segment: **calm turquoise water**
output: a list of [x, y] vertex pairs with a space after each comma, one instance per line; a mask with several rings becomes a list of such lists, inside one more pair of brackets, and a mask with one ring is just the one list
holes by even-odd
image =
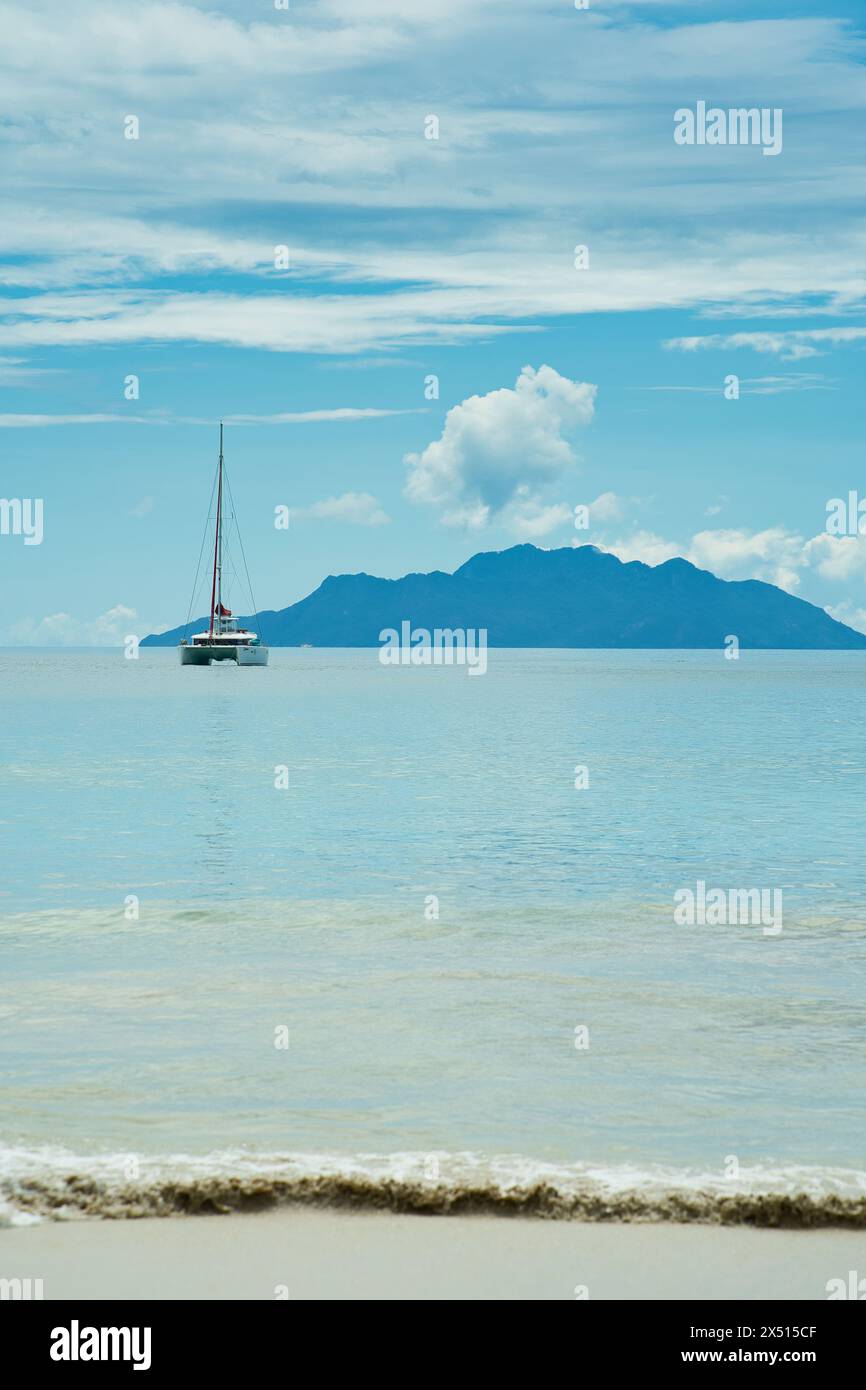
[[[499, 1161], [521, 1170], [588, 1168], [616, 1181], [692, 1173], [722, 1176], [727, 1156], [780, 1185], [802, 1168], [864, 1170], [864, 807], [866, 803], [866, 666], [860, 653], [679, 653], [490, 651], [486, 677], [458, 668], [382, 668], [374, 651], [273, 650], [269, 669], [180, 668], [174, 651], [145, 650], [136, 662], [114, 653], [0, 652], [3, 739], [0, 913], [1, 1178], [135, 1153], [153, 1164], [181, 1154], [222, 1168], [289, 1158], [314, 1170], [371, 1153], [398, 1167], [437, 1154], [441, 1169]], [[767, 937], [757, 925], [675, 926], [673, 894], [700, 879], [712, 887], [782, 889], [783, 932]], [[575, 765], [588, 767], [589, 788], [575, 789]], [[589, 1028], [589, 1048], [575, 1048], [575, 1027]], [[277, 1028], [288, 1028], [288, 1049], [274, 1047]], [[288, 788], [275, 788], [276, 768], [288, 768]]]

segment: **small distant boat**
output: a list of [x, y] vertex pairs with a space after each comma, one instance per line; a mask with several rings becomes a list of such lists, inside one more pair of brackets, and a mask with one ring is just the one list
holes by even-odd
[[257, 632], [240, 628], [230, 609], [224, 606], [222, 588], [224, 535], [224, 490], [225, 478], [223, 444], [223, 426], [221, 422], [218, 474], [216, 482], [216, 512], [209, 626], [207, 630], [193, 635], [189, 642], [185, 637], [178, 646], [181, 665], [208, 665], [214, 661], [233, 661], [240, 666], [264, 666], [268, 664], [269, 651]]

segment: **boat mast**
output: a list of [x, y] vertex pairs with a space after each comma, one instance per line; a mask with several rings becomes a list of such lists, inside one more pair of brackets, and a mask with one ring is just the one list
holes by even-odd
[[223, 467], [223, 425], [221, 421], [220, 426], [220, 444], [216, 525], [209, 633], [209, 637], [213, 638], [215, 612], [217, 619], [217, 630], [221, 632], [221, 617], [220, 613], [222, 605], [221, 596], [222, 542], [222, 518], [221, 514]]
[[223, 553], [222, 513], [221, 506], [224, 463], [223, 462], [223, 424], [221, 420], [220, 425], [219, 487], [219, 494], [217, 524], [218, 542], [217, 595], [218, 634], [222, 631], [223, 610], [221, 585]]

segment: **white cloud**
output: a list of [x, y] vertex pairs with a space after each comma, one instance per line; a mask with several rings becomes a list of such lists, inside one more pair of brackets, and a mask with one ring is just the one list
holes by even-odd
[[545, 537], [552, 532], [573, 521], [573, 510], [567, 503], [556, 503], [545, 505], [534, 499], [524, 496], [519, 496], [503, 510], [500, 519], [507, 530], [521, 539], [531, 541]]
[[38, 620], [27, 618], [15, 624], [10, 631], [10, 639], [15, 644], [38, 646], [121, 646], [128, 635], [145, 635], [142, 630], [135, 631], [139, 616], [134, 609], [119, 604], [93, 620], [79, 620], [64, 612], [55, 613]]
[[857, 606], [849, 601], [844, 601], [835, 605], [827, 605], [825, 611], [832, 617], [838, 621], [861, 632], [866, 633], [866, 608]]
[[[791, 373], [783, 376], [767, 376], [756, 378], [740, 378], [739, 383], [740, 394], [774, 395], [798, 391], [819, 390], [830, 390], [835, 388], [819, 373]], [[684, 385], [672, 384], [633, 388], [632, 389], [660, 392], [676, 392], [702, 394], [717, 396], [722, 393], [722, 386], [717, 382], [712, 385]], [[696, 343], [699, 339], [679, 340], [683, 342]], [[670, 347], [676, 340], [672, 340], [664, 345]]]
[[608, 491], [598, 496], [589, 506], [589, 517], [591, 525], [599, 522], [603, 523], [622, 519], [624, 502], [615, 493]]
[[319, 25], [293, 22], [295, 16], [273, 12], [266, 22], [250, 22], [199, 9], [188, 3], [147, 0], [106, 14], [94, 0], [65, 0], [62, 12], [43, 0], [29, 0], [28, 4], [5, 3], [0, 10], [0, 21], [5, 63], [13, 75], [27, 71], [38, 49], [39, 64], [31, 79], [46, 84], [55, 79], [60, 88], [72, 85], [77, 73], [86, 73], [107, 84], [123, 76], [134, 79], [152, 76], [170, 89], [183, 80], [200, 80], [209, 71], [233, 83], [249, 75], [257, 80], [273, 75], [325, 73], [383, 59], [406, 48], [407, 36], [400, 27], [383, 24], [370, 12], [358, 23]]
[[313, 504], [307, 508], [296, 511], [295, 515], [323, 519], [364, 526], [376, 526], [387, 524], [390, 520], [377, 499], [369, 493], [347, 492], [341, 496], [329, 498]]
[[26, 386], [39, 383], [48, 377], [58, 375], [57, 369], [31, 367], [27, 365], [26, 359], [14, 357], [0, 357], [0, 386]]
[[[694, 24], [686, 7], [656, 20], [654, 3], [626, 16], [537, 0], [506, 7], [498, 0], [432, 0], [412, 7], [395, 0], [336, 0], [279, 11], [220, 0], [200, 4], [147, 0], [106, 10], [94, 0], [6, 0], [0, 6], [0, 74], [8, 115], [4, 131], [4, 192], [11, 206], [0, 227], [7, 284], [31, 288], [90, 286], [90, 299], [53, 305], [42, 294], [8, 305], [4, 342], [23, 344], [204, 341], [284, 351], [358, 352], [410, 342], [466, 342], [527, 318], [657, 307], [784, 309], [793, 298], [819, 312], [818, 299], [849, 308], [864, 294], [859, 206], [852, 193], [845, 124], [862, 115], [861, 40], [836, 17]], [[803, 121], [785, 151], [785, 179], [758, 178], [749, 159], [718, 161], [719, 151], [690, 151], [687, 167], [669, 134], [672, 111], [701, 82], [743, 91], [757, 81], [773, 85], [773, 102], [792, 104]], [[298, 272], [334, 289], [348, 282], [394, 286], [391, 294], [294, 295]], [[589, 275], [573, 271], [575, 224], [594, 252]], [[208, 273], [211, 293], [177, 293], [179, 275]], [[272, 247], [290, 241], [292, 273], [275, 277]], [[441, 139], [425, 142], [422, 123], [431, 105], [440, 107]], [[141, 116], [141, 140], [122, 138], [126, 112]], [[482, 39], [490, 61], [479, 70], [472, 43]], [[262, 294], [264, 276], [287, 294]], [[580, 149], [581, 180], [574, 183], [574, 149]], [[238, 273], [249, 277], [251, 294], [238, 287]]]
[[[213, 426], [213, 419], [190, 417], [175, 417], [168, 414], [153, 415], [119, 414], [62, 415], [40, 414], [8, 414], [0, 414], [0, 428], [38, 428], [54, 426], [108, 424], [137, 424], [163, 426], [174, 424]], [[240, 414], [223, 416], [225, 424], [298, 424], [355, 421], [409, 414], [425, 413], [424, 407], [396, 410], [389, 409], [336, 407], [328, 409], [282, 413], [270, 415]]]
[[459, 293], [452, 298], [427, 291], [362, 295], [263, 296], [255, 294], [126, 292], [101, 291], [68, 295], [37, 295], [1, 302], [0, 309], [9, 317], [0, 324], [0, 345], [75, 346], [140, 342], [202, 342], [279, 351], [322, 353], [367, 351], [379, 346], [421, 342], [464, 343], [488, 339], [507, 330], [504, 326], [467, 322], [463, 316], [475, 313], [472, 303], [464, 303]]
[[[467, 245], [415, 247], [408, 236], [398, 247], [356, 244], [350, 237], [336, 252], [327, 247], [291, 249], [303, 278], [317, 280], [325, 293], [296, 292], [290, 275], [285, 294], [263, 292], [262, 279], [273, 275], [269, 237], [254, 243], [186, 229], [179, 238], [161, 222], [143, 233], [139, 223], [100, 228], [64, 212], [64, 261], [53, 261], [57, 239], [46, 237], [47, 217], [26, 218], [6, 253], [17, 256], [42, 249], [48, 259], [5, 266], [4, 279], [42, 290], [0, 300], [0, 347], [14, 349], [141, 342], [204, 342], [288, 352], [359, 353], [423, 343], [468, 343], [511, 331], [530, 331], [550, 316], [693, 306], [719, 299], [718, 257], [726, 259], [725, 297], [734, 304], [765, 288], [769, 274], [778, 295], [795, 295], [807, 284], [818, 292], [840, 292], [852, 275], [859, 248], [840, 235], [829, 258], [831, 279], [825, 263], [810, 269], [809, 261], [771, 260], [771, 251], [745, 255], [738, 234], [720, 232], [715, 256], [697, 241], [679, 240], [675, 251], [646, 237], [604, 234], [605, 258], [590, 274], [573, 271], [564, 245], [528, 223], [510, 230], [523, 243], [517, 256], [502, 231], [491, 235], [482, 250]], [[117, 288], [107, 281], [140, 277], [145, 270], [155, 276], [209, 273], [214, 287], [206, 292], [158, 288]], [[686, 348], [765, 345], [783, 350], [789, 333], [717, 335], [669, 340], [666, 345]], [[866, 331], [853, 329], [803, 330], [804, 334], [828, 333], [836, 345], [854, 341]], [[241, 270], [249, 276], [249, 288], [225, 290], [219, 274]], [[100, 287], [66, 292], [53, 288], [75, 282], [80, 277]], [[341, 291], [348, 282], [375, 287], [362, 294]], [[11, 236], [5, 223], [0, 226], [0, 252]], [[802, 342], [805, 356], [818, 350]]]
[[513, 388], [500, 388], [482, 396], [472, 396], [448, 411], [441, 436], [419, 453], [406, 454], [405, 461], [409, 469], [405, 492], [410, 501], [437, 507], [445, 524], [483, 527], [515, 503], [531, 519], [525, 508], [540, 503], [539, 489], [559, 479], [577, 461], [570, 436], [593, 419], [596, 386], [572, 381], [545, 364], [537, 369], [527, 366], [522, 369]]
[[[531, 495], [528, 485], [521, 485], [517, 490], [513, 499], [501, 512], [499, 520], [505, 529], [522, 539], [531, 541], [545, 537], [564, 526], [575, 527], [575, 507], [566, 501], [546, 504]], [[623, 500], [612, 492], [604, 492], [588, 505], [590, 526], [622, 519], [624, 505]]]
[[625, 563], [638, 561], [651, 566], [655, 566], [682, 554], [682, 549], [675, 544], [667, 541], [650, 531], [642, 530], [630, 536], [607, 544], [597, 542], [598, 548], [615, 554]]
[[724, 579], [761, 579], [790, 591], [798, 590], [803, 573], [811, 571], [828, 581], [848, 582], [866, 573], [866, 536], [838, 537], [822, 532], [809, 539], [782, 526], [772, 526], [756, 532], [741, 528], [709, 529], [696, 533], [686, 545], [670, 542], [647, 531], [600, 547], [611, 551], [624, 560], [639, 559], [651, 566], [678, 555]]
[[776, 395], [794, 391], [833, 390], [835, 386], [821, 375], [814, 373], [793, 373], [783, 376], [769, 376], [757, 378], [740, 378], [740, 394]]
[[[700, 350], [737, 350], [747, 348], [755, 351], [779, 356], [785, 360], [798, 360], [819, 355], [824, 348], [850, 345], [866, 340], [866, 327], [840, 326], [831, 328], [756, 332], [748, 331], [734, 333], [674, 338], [664, 341], [664, 348], [694, 352]], [[777, 384], [786, 378], [756, 378], [754, 384]]]
[[398, 410], [374, 408], [352, 408], [341, 407], [329, 409], [280, 413], [271, 415], [226, 415], [223, 420], [227, 424], [235, 423], [286, 424], [352, 421], [383, 418], [400, 415], [423, 413], [424, 408]]
[[804, 549], [805, 562], [815, 567], [823, 578], [836, 581], [847, 581], [860, 574], [866, 575], [866, 534], [855, 536], [835, 536], [823, 531], [806, 543]]
[[149, 417], [130, 414], [83, 414], [73, 415], [56, 414], [7, 414], [0, 414], [0, 428], [38, 428], [54, 426], [107, 424], [164, 424], [168, 422], [164, 417]]
[[693, 536], [686, 558], [699, 567], [707, 569], [723, 578], [761, 578], [787, 589], [796, 588], [799, 582], [798, 571], [803, 565], [803, 538], [778, 525], [756, 533], [741, 529], [704, 530]]

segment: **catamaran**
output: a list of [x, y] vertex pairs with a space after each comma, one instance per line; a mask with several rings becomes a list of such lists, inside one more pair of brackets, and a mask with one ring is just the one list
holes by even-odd
[[[224, 522], [226, 491], [230, 503], [231, 491], [225, 475], [223, 445], [223, 425], [221, 422], [219, 460], [216, 484], [216, 509], [209, 623], [207, 630], [196, 634], [188, 641], [186, 637], [178, 644], [181, 665], [208, 665], [214, 661], [233, 661], [240, 666], [267, 666], [269, 653], [268, 647], [262, 643], [259, 633], [238, 627], [238, 621], [223, 602]], [[198, 581], [198, 572], [190, 607], [191, 613]]]

